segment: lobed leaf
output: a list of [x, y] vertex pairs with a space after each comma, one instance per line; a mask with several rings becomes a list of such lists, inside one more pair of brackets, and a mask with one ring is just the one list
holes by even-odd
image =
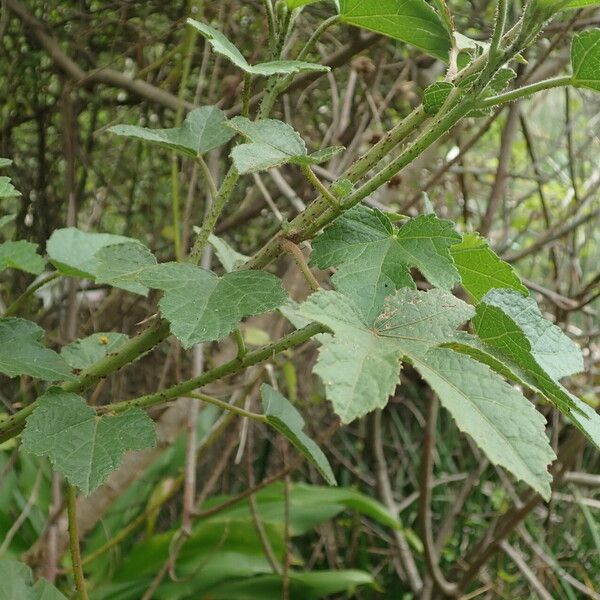
[[60, 355], [42, 345], [41, 341], [44, 335], [44, 330], [34, 323], [23, 319], [9, 317], [0, 319], [0, 372], [10, 377], [26, 375], [47, 381], [54, 381], [74, 379], [69, 366]]
[[74, 369], [83, 370], [89, 368], [95, 363], [103, 359], [107, 355], [119, 349], [129, 338], [126, 334], [115, 332], [104, 332], [93, 334], [87, 337], [75, 341], [65, 346], [61, 350], [61, 357]]
[[8, 241], [0, 244], [0, 271], [9, 268], [21, 270], [35, 275], [39, 275], [44, 271], [45, 265], [45, 261], [37, 252], [37, 245], [23, 240], [17, 241]]
[[39, 404], [27, 420], [22, 437], [23, 449], [37, 455], [48, 457], [56, 470], [67, 478], [71, 484], [76, 486], [86, 495], [103, 483], [111, 473], [118, 468], [126, 451], [131, 450], [140, 450], [154, 446], [156, 442], [154, 423], [143, 410], [133, 408], [117, 416], [97, 416], [95, 410], [86, 404], [84, 399], [75, 394], [66, 392], [58, 388], [52, 388], [39, 399]]
[[94, 279], [98, 266], [98, 261], [96, 254], [99, 250], [107, 246], [118, 244], [136, 242], [131, 238], [118, 235], [99, 233], [88, 233], [75, 228], [56, 229], [49, 239], [47, 245], [47, 250], [50, 260], [63, 275]]
[[584, 31], [579, 33], [574, 36], [571, 47], [571, 61], [573, 74], [572, 81], [573, 85], [580, 87], [585, 87], [596, 91], [600, 91], [600, 29], [596, 28]]
[[211, 233], [208, 241], [213, 247], [218, 258], [226, 272], [231, 272], [245, 263], [249, 258], [249, 257], [238, 252], [222, 239]]
[[551, 493], [550, 485], [551, 477], [546, 467], [556, 458], [545, 434], [545, 419], [526, 398], [489, 368], [469, 357], [445, 348], [434, 348], [426, 356], [412, 363], [439, 397], [442, 404], [451, 414], [460, 430], [470, 435], [493, 464], [503, 466], [518, 479], [525, 482], [548, 500]]
[[475, 301], [480, 301], [486, 293], [493, 289], [502, 288], [509, 288], [528, 296], [530, 292], [522, 283], [512, 266], [501, 259], [491, 250], [485, 239], [474, 233], [464, 234], [461, 242], [450, 247], [450, 251], [461, 278], [462, 285]]
[[423, 0], [340, 0], [340, 16], [343, 22], [382, 34], [387, 36], [413, 45], [439, 58], [446, 60], [452, 44], [449, 32], [441, 19], [429, 4]]
[[410, 268], [417, 267], [430, 283], [443, 289], [452, 289], [460, 280], [449, 249], [461, 239], [452, 222], [438, 219], [435, 215], [423, 215], [411, 220], [399, 229], [395, 228], [389, 218], [378, 210], [359, 205], [346, 212], [314, 240], [310, 263], [322, 269], [336, 266], [337, 270], [332, 280], [338, 290], [352, 297], [366, 319], [372, 319], [381, 312], [384, 298], [402, 287], [416, 287], [410, 273]]
[[102, 247], [96, 253], [94, 257], [96, 261], [95, 278], [97, 283], [105, 283], [128, 291], [146, 296], [148, 294], [149, 288], [139, 283], [138, 279], [143, 270], [157, 264], [156, 259], [147, 247], [136, 241], [128, 241], [128, 242]]
[[66, 600], [65, 596], [46, 580], [40, 579], [34, 584], [32, 570], [25, 564], [12, 559], [4, 559], [0, 561], [0, 598], [8, 600]]
[[263, 76], [269, 76], [279, 74], [290, 74], [308, 71], [327, 71], [330, 69], [325, 66], [302, 61], [286, 60], [280, 60], [262, 63], [251, 66], [235, 45], [220, 31], [204, 23], [188, 18], [187, 23], [196, 29], [210, 44], [214, 51], [224, 56], [240, 69], [249, 74]]
[[450, 411], [461, 430], [469, 434], [495, 464], [501, 465], [546, 497], [550, 494], [548, 466], [554, 456], [544, 433], [544, 420], [527, 399], [486, 366], [446, 348], [437, 347], [458, 335], [457, 328], [474, 315], [475, 309], [448, 293], [437, 289], [425, 292], [404, 288], [387, 298], [381, 314], [372, 320], [366, 320], [355, 301], [337, 292], [317, 292], [296, 309], [300, 316], [323, 324], [333, 332], [333, 336], [321, 336], [322, 345], [315, 371], [323, 379], [328, 397], [342, 421], [348, 422], [386, 404], [399, 381], [400, 360], [409, 360], [438, 395], [443, 405]]
[[337, 483], [329, 462], [323, 452], [315, 442], [304, 433], [305, 422], [301, 415], [293, 405], [279, 392], [267, 384], [262, 384], [261, 393], [264, 413], [268, 423], [291, 442], [301, 454], [305, 456], [318, 470], [329, 485], [335, 486]]
[[321, 163], [331, 159], [341, 148], [333, 147], [320, 150], [312, 154], [308, 154], [305, 143], [298, 133], [289, 125], [279, 120], [267, 119], [256, 121], [252, 121], [244, 117], [235, 117], [229, 121], [229, 126], [251, 141], [241, 144], [233, 148], [231, 156], [237, 169], [240, 173], [252, 173], [289, 163], [300, 165], [308, 165]]
[[118, 125], [111, 127], [109, 131], [121, 136], [137, 138], [183, 154], [192, 157], [204, 154], [228, 142], [234, 135], [227, 126], [227, 118], [221, 110], [214, 106], [206, 106], [192, 110], [188, 113], [181, 127], [176, 128], [160, 129], [126, 125]]
[[0, 198], [4, 198], [17, 197], [21, 196], [21, 193], [13, 186], [9, 177], [4, 176], [0, 176]]
[[218, 277], [213, 273], [189, 264], [177, 263], [164, 263], [145, 269], [138, 278], [142, 284], [165, 292], [159, 304], [161, 313], [170, 323], [172, 332], [186, 349], [198, 343], [221, 339], [233, 331], [244, 317], [265, 313], [276, 308], [285, 302], [287, 296], [278, 278], [263, 271], [240, 271], [226, 274], [222, 277]]

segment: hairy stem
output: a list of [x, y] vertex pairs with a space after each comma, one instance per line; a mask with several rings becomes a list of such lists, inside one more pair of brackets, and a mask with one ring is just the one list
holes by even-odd
[[67, 495], [67, 507], [68, 521], [69, 541], [74, 577], [79, 600], [88, 600], [88, 597], [85, 585], [85, 580], [82, 567], [79, 540], [77, 521], [76, 500], [76, 491], [74, 486], [68, 484]]

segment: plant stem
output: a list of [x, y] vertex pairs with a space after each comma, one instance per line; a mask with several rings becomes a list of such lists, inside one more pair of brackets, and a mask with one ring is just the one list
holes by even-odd
[[213, 203], [219, 192], [216, 185], [209, 168], [203, 156], [199, 155], [196, 157], [196, 161], [200, 167], [204, 178], [209, 190], [209, 194]]
[[68, 523], [69, 541], [73, 570], [77, 592], [80, 600], [88, 600], [81, 560], [77, 520], [76, 499], [76, 491], [74, 486], [68, 484], [67, 491], [67, 505]]
[[99, 407], [98, 412], [119, 414], [133, 407], [146, 408], [166, 403], [182, 396], [189, 395], [193, 391], [209, 383], [240, 372], [248, 368], [271, 358], [277, 354], [294, 347], [301, 345], [316, 335], [329, 331], [324, 325], [313, 323], [303, 328], [295, 331], [273, 343], [253, 352], [249, 353], [241, 360], [237, 357], [222, 365], [204, 373], [197, 377], [155, 393], [101, 407]]
[[[294, 80], [295, 74], [289, 74], [276, 81], [269, 90], [263, 99], [259, 112], [259, 118], [265, 118], [271, 111], [278, 96], [287, 89]], [[296, 60], [304, 60], [309, 53], [314, 49], [318, 41], [327, 29], [339, 21], [339, 16], [337, 15], [324, 20], [314, 32], [298, 55]]]
[[572, 77], [568, 76], [561, 76], [554, 78], [544, 80], [521, 87], [504, 93], [489, 97], [478, 103], [478, 107], [485, 108], [493, 107], [520, 99], [541, 91], [567, 86], [572, 84]]
[[265, 416], [260, 414], [250, 412], [238, 406], [202, 393], [196, 392], [192, 392], [188, 394], [189, 397], [197, 399], [209, 404], [216, 406], [224, 410], [238, 415], [242, 417], [248, 418], [261, 423], [267, 423], [267, 420]]
[[501, 55], [501, 45], [505, 27], [507, 14], [507, 0], [498, 0], [496, 17], [492, 36], [489, 49], [487, 62], [480, 76], [483, 79], [489, 79], [498, 67], [498, 61]]
[[251, 74], [247, 73], [244, 76], [243, 102], [242, 116], [248, 118], [250, 111], [250, 105], [252, 86], [252, 78]]
[[[88, 369], [82, 372], [77, 379], [65, 383], [61, 386], [64, 391], [78, 393], [90, 388], [107, 375], [132, 362], [153, 348], [170, 335], [169, 325], [166, 321], [159, 319], [145, 331], [130, 340], [116, 352], [107, 356]], [[37, 400], [13, 415], [0, 422], [0, 442], [13, 438], [21, 432], [27, 418], [37, 406], [39, 401]]]
[[324, 198], [329, 202], [331, 208], [338, 211], [341, 209], [340, 202], [315, 174], [309, 165], [303, 165], [301, 169], [306, 178], [313, 188]]
[[204, 221], [190, 254], [190, 262], [197, 265], [200, 261], [202, 253], [215, 226], [225, 206], [231, 197], [236, 184], [239, 178], [239, 174], [235, 167], [231, 166], [216, 196], [209, 212]]
[[9, 305], [2, 316], [3, 318], [11, 316], [17, 313], [17, 312], [26, 301], [38, 290], [47, 284], [61, 276], [60, 272], [55, 271], [43, 279], [32, 285], [23, 292], [13, 303]]
[[247, 354], [247, 350], [245, 342], [241, 331], [238, 327], [233, 333], [237, 348], [238, 353], [237, 354], [237, 358], [241, 360]]
[[287, 239], [283, 238], [280, 243], [283, 250], [293, 258], [296, 264], [302, 273], [312, 292], [317, 291], [322, 288], [310, 269], [300, 248], [294, 243]]

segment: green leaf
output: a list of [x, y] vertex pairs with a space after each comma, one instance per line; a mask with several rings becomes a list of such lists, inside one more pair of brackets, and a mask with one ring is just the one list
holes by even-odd
[[4, 176], [0, 176], [0, 198], [5, 198], [16, 197], [21, 196], [21, 193], [13, 186], [9, 177]]
[[282, 60], [267, 62], [255, 65], [250, 65], [234, 44], [220, 31], [204, 23], [188, 18], [187, 23], [199, 31], [202, 36], [210, 43], [214, 51], [224, 56], [240, 69], [249, 74], [263, 76], [269, 76], [277, 74], [290, 74], [308, 71], [327, 71], [330, 69], [325, 66], [301, 61], [287, 60]]
[[551, 494], [550, 483], [552, 479], [546, 467], [556, 458], [545, 434], [545, 419], [528, 400], [486, 366], [465, 355], [460, 354], [446, 348], [434, 348], [423, 359], [413, 363], [415, 367], [439, 397], [442, 404], [452, 415], [459, 429], [469, 434], [494, 465], [502, 465], [518, 479], [524, 481], [548, 500]]
[[493, 289], [500, 288], [508, 288], [519, 292], [526, 296], [530, 295], [528, 289], [523, 285], [512, 266], [501, 259], [490, 249], [485, 239], [474, 233], [469, 233], [464, 235], [461, 242], [451, 246], [450, 251], [461, 278], [464, 289], [477, 301], [481, 300], [486, 293]]
[[292, 10], [311, 4], [322, 1], [323, 0], [285, 0], [286, 2], [287, 7], [291, 10]]
[[432, 84], [425, 89], [423, 93], [423, 108], [428, 115], [435, 115], [440, 109], [455, 86], [451, 82], [440, 81]]
[[[543, 317], [537, 304], [534, 299], [511, 291], [499, 289], [490, 291], [483, 299], [484, 307], [474, 321], [475, 329], [478, 335], [486, 341], [497, 341], [488, 339], [495, 335], [509, 336], [504, 327], [497, 327], [494, 333], [493, 325], [488, 322], [483, 311], [492, 307], [496, 308], [513, 321], [527, 339], [530, 346], [532, 355], [538, 363], [552, 378], [559, 379], [574, 374], [582, 372], [584, 368], [583, 357], [581, 351], [575, 342], [566, 336], [561, 329]], [[483, 337], [484, 329], [491, 335]]]
[[[369, 573], [357, 570], [321, 571], [302, 572], [291, 569], [288, 576], [289, 581], [288, 588], [291, 600], [318, 600], [347, 592], [352, 598], [357, 587], [366, 585], [375, 586], [375, 581]], [[267, 598], [283, 598], [283, 577], [278, 575], [264, 574], [240, 580], [227, 580], [211, 589], [209, 595], [212, 600], [263, 600]]]
[[[388, 397], [393, 393], [399, 381], [400, 361], [402, 357], [425, 353], [428, 349], [445, 341], [453, 335], [455, 329], [474, 314], [473, 308], [451, 295], [441, 290], [433, 290], [427, 293], [405, 288], [388, 298], [381, 314], [367, 320], [354, 300], [337, 291], [313, 293], [297, 310], [299, 316], [318, 322], [330, 328], [335, 336], [320, 336], [323, 343], [315, 371], [324, 381], [328, 398], [332, 403], [335, 411], [345, 423], [349, 422], [387, 404]], [[405, 317], [401, 321], [400, 313]]]
[[485, 296], [482, 303], [477, 309], [477, 315], [473, 321], [476, 332], [483, 342], [483, 346], [463, 337], [458, 340], [459, 350], [467, 353], [523, 385], [537, 392], [554, 404], [600, 449], [600, 416], [587, 405], [564, 388], [558, 381], [563, 377], [583, 371], [583, 359], [579, 347], [556, 326], [543, 317], [535, 301], [508, 290], [493, 290]]
[[2, 228], [16, 220], [16, 215], [14, 214], [10, 214], [2, 217], [0, 217], [0, 228]]
[[413, 45], [446, 61], [452, 44], [449, 32], [436, 12], [423, 0], [340, 0], [340, 15], [343, 22], [376, 32]]
[[305, 456], [317, 469], [329, 484], [335, 486], [337, 482], [327, 458], [317, 444], [303, 432], [305, 423], [301, 415], [296, 409], [283, 395], [267, 384], [262, 384], [261, 391], [264, 412], [268, 423], [291, 442], [301, 454]]
[[84, 370], [105, 357], [108, 354], [114, 352], [130, 338], [126, 334], [115, 332], [105, 332], [101, 333], [96, 333], [85, 338], [74, 341], [61, 349], [61, 357], [74, 369]]
[[222, 239], [211, 233], [208, 241], [213, 247], [218, 258], [226, 272], [231, 272], [233, 271], [245, 263], [249, 258], [249, 257], [238, 252]]
[[65, 275], [93, 279], [95, 278], [98, 265], [96, 254], [101, 248], [112, 245], [137, 241], [124, 236], [100, 233], [88, 233], [75, 228], [67, 228], [55, 230], [48, 241], [47, 250], [50, 260], [59, 271]]
[[43, 258], [37, 254], [37, 245], [33, 243], [22, 240], [18, 241], [8, 241], [0, 244], [0, 271], [9, 268], [16, 269], [36, 275], [42, 273], [45, 267], [45, 262]]
[[[506, 340], [512, 347], [508, 353], [502, 352], [502, 344], [487, 342], [464, 332], [459, 332], [454, 340], [444, 345], [454, 350], [468, 355], [476, 360], [489, 366], [504, 377], [538, 394], [558, 407], [590, 440], [593, 444], [600, 448], [600, 416], [586, 404], [573, 395], [541, 368], [530, 353], [530, 346], [520, 330], [513, 329], [505, 336]], [[517, 325], [502, 314], [497, 320], [508, 320], [507, 330]]]
[[9, 166], [12, 165], [13, 160], [5, 158], [0, 158], [0, 168], [4, 168]]
[[409, 221], [399, 229], [395, 228], [389, 218], [378, 210], [359, 205], [344, 214], [314, 240], [310, 263], [320, 269], [338, 267], [332, 279], [337, 289], [352, 297], [367, 319], [372, 319], [381, 312], [383, 299], [403, 287], [415, 287], [409, 269], [415, 266], [434, 286], [449, 290], [461, 281], [450, 254], [451, 246], [459, 242], [461, 238], [450, 221], [438, 219], [435, 215], [423, 215]]
[[244, 317], [265, 313], [276, 308], [285, 302], [287, 296], [278, 278], [271, 274], [261, 271], [240, 271], [226, 274], [222, 277], [218, 277], [213, 273], [189, 264], [175, 263], [163, 263], [147, 269], [141, 273], [139, 280], [142, 284], [165, 292], [159, 304], [162, 316], [170, 322], [172, 332], [186, 348], [198, 343], [222, 339], [232, 331]]
[[572, 0], [565, 5], [561, 10], [574, 9], [578, 9], [590, 7], [595, 7], [600, 6], [600, 0]]
[[40, 579], [34, 585], [32, 571], [27, 565], [12, 559], [0, 560], [0, 598], [8, 600], [67, 600], [65, 596], [46, 580]]
[[140, 450], [154, 446], [156, 442], [154, 424], [144, 411], [134, 408], [120, 415], [98, 417], [94, 409], [86, 404], [84, 399], [75, 394], [66, 392], [58, 388], [53, 388], [40, 397], [38, 406], [28, 418], [22, 437], [23, 448], [36, 455], [48, 457], [56, 470], [67, 478], [71, 484], [76, 486], [86, 495], [101, 485], [114, 470], [118, 468], [126, 451]]
[[192, 110], [188, 113], [181, 127], [165, 129], [156, 129], [126, 125], [119, 125], [111, 127], [109, 131], [118, 135], [140, 139], [180, 153], [192, 157], [204, 154], [228, 142], [234, 135], [227, 126], [227, 118], [221, 110], [213, 106], [206, 106]]
[[41, 341], [44, 335], [44, 330], [32, 322], [23, 319], [8, 317], [10, 318], [0, 318], [0, 372], [10, 377], [25, 375], [48, 381], [68, 380], [74, 378], [67, 363], [58, 354], [42, 345]]
[[147, 247], [136, 241], [127, 242], [103, 247], [95, 253], [94, 257], [96, 261], [95, 272], [96, 282], [100, 284], [105, 283], [128, 291], [146, 296], [150, 289], [138, 282], [141, 272], [148, 267], [155, 266], [157, 262], [154, 256]]
[[571, 47], [571, 59], [573, 75], [572, 82], [574, 86], [588, 88], [596, 91], [600, 91], [600, 29], [596, 28], [587, 30], [579, 33], [574, 36]]
[[231, 156], [237, 169], [241, 173], [252, 173], [289, 163], [304, 165], [316, 164], [327, 161], [341, 149], [336, 147], [323, 149], [312, 154], [308, 154], [305, 143], [298, 133], [290, 126], [282, 121], [271, 119], [252, 121], [244, 117], [236, 117], [230, 120], [229, 125], [239, 133], [249, 139], [250, 143], [240, 144], [232, 150]]
[[370, 321], [364, 319], [353, 301], [338, 292], [317, 292], [298, 308], [299, 315], [323, 324], [332, 330], [333, 336], [321, 336], [322, 345], [315, 371], [324, 381], [328, 398], [343, 421], [348, 422], [376, 408], [383, 408], [399, 381], [400, 359], [409, 360], [439, 396], [443, 406], [450, 411], [461, 430], [469, 434], [495, 464], [501, 465], [545, 496], [549, 494], [549, 477], [546, 466], [554, 457], [544, 433], [544, 419], [524, 397], [489, 368], [468, 357], [438, 346], [455, 337], [457, 328], [474, 315], [473, 308], [443, 290], [420, 292], [404, 288], [387, 299], [381, 315]]

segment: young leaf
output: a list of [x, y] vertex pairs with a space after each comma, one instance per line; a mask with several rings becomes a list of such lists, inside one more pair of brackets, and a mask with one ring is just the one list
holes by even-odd
[[231, 156], [239, 173], [252, 173], [289, 163], [304, 165], [317, 164], [332, 159], [330, 158], [342, 149], [335, 147], [323, 149], [312, 154], [308, 154], [305, 143], [298, 133], [289, 125], [281, 121], [270, 119], [252, 121], [244, 117], [234, 117], [228, 125], [251, 141], [237, 146], [232, 150]]
[[600, 29], [596, 28], [587, 30], [579, 33], [574, 36], [571, 47], [571, 59], [573, 75], [572, 84], [578, 87], [585, 87], [596, 91], [600, 91]]
[[118, 135], [137, 138], [192, 157], [204, 154], [228, 142], [234, 135], [226, 125], [228, 119], [221, 110], [213, 106], [206, 106], [190, 111], [187, 115], [181, 127], [165, 129], [156, 129], [126, 125], [115, 125], [108, 130]]
[[93, 279], [95, 278], [98, 265], [96, 254], [102, 247], [136, 241], [131, 238], [119, 235], [95, 233], [88, 233], [75, 228], [66, 228], [54, 231], [48, 241], [47, 250], [50, 260], [59, 271], [65, 275]]
[[121, 463], [124, 453], [129, 450], [140, 450], [154, 446], [156, 442], [154, 424], [144, 411], [134, 408], [120, 415], [98, 417], [94, 409], [86, 404], [84, 399], [75, 394], [66, 392], [58, 388], [52, 388], [39, 399], [39, 405], [28, 418], [22, 437], [23, 449], [37, 455], [48, 457], [56, 470], [67, 478], [71, 484], [77, 486], [85, 496], [102, 484]]
[[103, 358], [108, 354], [114, 352], [130, 338], [126, 334], [115, 332], [106, 332], [104, 333], [96, 333], [85, 338], [74, 341], [61, 349], [61, 356], [72, 368], [82, 370], [86, 369]]
[[545, 469], [554, 456], [544, 433], [544, 419], [525, 398], [490, 369], [465, 356], [437, 347], [456, 335], [456, 328], [473, 316], [473, 308], [448, 293], [438, 290], [420, 292], [404, 288], [388, 298], [381, 315], [371, 321], [365, 321], [353, 301], [338, 292], [317, 292], [298, 308], [299, 315], [323, 324], [333, 331], [334, 336], [322, 336], [322, 346], [315, 371], [324, 381], [328, 397], [342, 421], [348, 422], [386, 404], [398, 383], [401, 359], [408, 359], [438, 394], [442, 403], [452, 414], [460, 429], [469, 434], [495, 464], [503, 466], [545, 496], [549, 494], [549, 476]]
[[44, 579], [40, 579], [34, 585], [32, 571], [27, 565], [12, 559], [0, 560], [0, 598], [8, 600], [67, 600], [65, 596], [57, 590], [54, 586]]
[[441, 59], [446, 60], [452, 43], [448, 30], [438, 15], [425, 0], [340, 0], [340, 14], [342, 21], [355, 26], [370, 30], [413, 45]]
[[4, 176], [0, 176], [0, 198], [5, 198], [16, 197], [21, 196], [21, 193], [13, 186], [9, 177]]
[[41, 341], [44, 335], [44, 330], [32, 322], [22, 319], [9, 317], [0, 319], [0, 372], [10, 377], [26, 375], [47, 381], [69, 380], [74, 378], [68, 365], [60, 355], [42, 345]]
[[0, 271], [9, 268], [16, 269], [36, 275], [42, 273], [45, 267], [45, 262], [43, 258], [37, 254], [37, 245], [33, 243], [22, 240], [18, 241], [8, 241], [0, 244]]
[[325, 66], [301, 61], [287, 60], [282, 60], [267, 62], [255, 65], [250, 65], [235, 45], [220, 31], [204, 23], [188, 18], [187, 23], [195, 28], [211, 45], [214, 51], [224, 56], [240, 69], [249, 74], [263, 76], [269, 76], [277, 74], [289, 74], [307, 71], [327, 71], [330, 69]]
[[226, 272], [231, 272], [246, 262], [249, 257], [238, 252], [222, 239], [213, 234], [209, 235], [209, 242], [213, 247], [218, 258]]
[[433, 285], [449, 290], [461, 281], [450, 254], [450, 248], [461, 240], [451, 221], [441, 220], [434, 215], [423, 215], [411, 220], [399, 229], [395, 228], [389, 218], [378, 210], [359, 205], [348, 211], [340, 217], [318, 237], [314, 240], [310, 263], [321, 269], [337, 266], [337, 271], [332, 279], [337, 289], [354, 298], [357, 305], [367, 319], [371, 319], [381, 312], [383, 299], [403, 287], [415, 288], [409, 269], [416, 266]]
[[97, 283], [103, 283], [145, 296], [149, 289], [138, 282], [139, 275], [146, 268], [157, 264], [156, 259], [147, 247], [136, 241], [130, 241], [125, 243], [116, 244], [100, 248], [94, 257], [96, 261], [95, 278]]
[[510, 264], [503, 261], [490, 249], [485, 239], [474, 233], [466, 233], [461, 242], [450, 247], [450, 251], [461, 278], [464, 289], [477, 301], [481, 300], [486, 293], [493, 289], [500, 288], [508, 288], [520, 292], [525, 296], [529, 295], [528, 289], [524, 286]]
[[305, 456], [318, 470], [329, 485], [337, 485], [335, 477], [326, 456], [315, 442], [303, 432], [305, 424], [301, 415], [291, 403], [279, 392], [267, 384], [262, 384], [261, 391], [263, 409], [268, 423], [291, 442], [299, 452]]
[[161, 313], [171, 324], [171, 331], [182, 343], [186, 349], [198, 343], [222, 339], [232, 331], [244, 317], [265, 313], [276, 308], [285, 302], [287, 296], [278, 278], [263, 271], [241, 271], [226, 274], [222, 277], [218, 277], [213, 273], [189, 264], [177, 263], [163, 263], [147, 269], [141, 273], [139, 280], [142, 284], [165, 292], [159, 304]]

